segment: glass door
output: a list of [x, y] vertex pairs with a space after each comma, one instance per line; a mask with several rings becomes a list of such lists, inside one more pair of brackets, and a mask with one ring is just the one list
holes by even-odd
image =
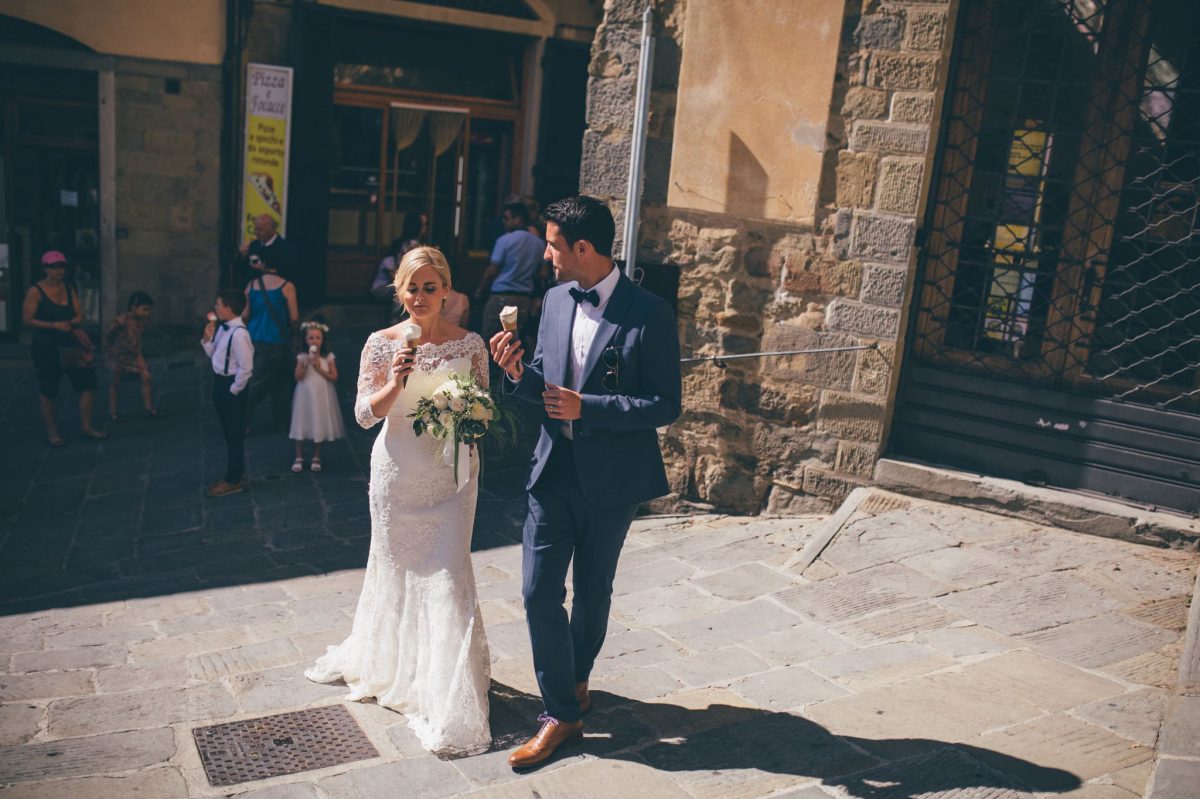
[[466, 166], [470, 137], [471, 118], [468, 109], [396, 103], [389, 106], [388, 156], [389, 160], [384, 201], [381, 242], [387, 247], [392, 240], [403, 236], [406, 217], [423, 214], [425, 218], [424, 242], [438, 246], [452, 260], [460, 253], [463, 236], [463, 211], [466, 200]]
[[95, 102], [14, 94], [3, 100], [0, 127], [0, 255], [0, 337], [13, 337], [20, 329], [22, 297], [29, 286], [41, 278], [40, 254], [51, 249], [65, 253], [72, 267], [67, 277], [77, 285], [86, 323], [97, 327], [100, 322], [100, 273], [98, 116]]
[[416, 237], [443, 250], [453, 265], [462, 252], [467, 225], [468, 189], [473, 118], [467, 108], [391, 101], [385, 103], [334, 105], [333, 163], [331, 172], [328, 229], [327, 290], [330, 296], [351, 299], [366, 298], [380, 261], [388, 254], [395, 239]]

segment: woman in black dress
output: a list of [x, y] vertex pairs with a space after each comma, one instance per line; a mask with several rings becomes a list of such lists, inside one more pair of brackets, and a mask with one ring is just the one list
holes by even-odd
[[77, 335], [77, 326], [84, 320], [77, 291], [65, 280], [67, 259], [60, 251], [49, 251], [42, 256], [42, 265], [46, 276], [27, 291], [23, 304], [23, 325], [33, 330], [32, 355], [38, 383], [40, 409], [46, 429], [47, 441], [53, 447], [62, 447], [65, 442], [58, 432], [55, 403], [61, 378], [64, 373], [79, 396], [79, 409], [83, 437], [101, 440], [109, 437], [105, 433], [95, 430], [91, 423], [97, 383], [93, 362], [94, 356], [89, 343]]

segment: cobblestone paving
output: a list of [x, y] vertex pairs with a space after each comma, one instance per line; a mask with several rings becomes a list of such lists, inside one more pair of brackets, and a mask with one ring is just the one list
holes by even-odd
[[40, 442], [27, 387], [0, 371], [4, 431], [19, 457], [4, 459], [0, 561], [4, 614], [0, 618], [0, 797], [240, 796], [250, 799], [477, 795], [481, 797], [1014, 797], [1046, 794], [1118, 799], [1141, 795], [1151, 769], [1168, 688], [1172, 685], [1198, 556], [1084, 536], [940, 504], [873, 502], [853, 516], [818, 560], [800, 574], [787, 563], [823, 522], [817, 518], [654, 517], [636, 520], [618, 574], [610, 636], [593, 678], [594, 704], [584, 743], [533, 774], [516, 775], [504, 764], [508, 748], [531, 733], [538, 705], [519, 598], [520, 465], [502, 460], [488, 466], [473, 557], [493, 659], [492, 753], [446, 762], [422, 752], [401, 716], [372, 704], [347, 705], [382, 757], [220, 790], [208, 786], [190, 733], [193, 727], [339, 702], [344, 688], [311, 684], [300, 675], [306, 664], [349, 631], [368, 536], [363, 472], [370, 433], [330, 449], [325, 474], [292, 476], [287, 442], [267, 435], [251, 439], [252, 491], [219, 505], [198, 496], [220, 461], [214, 421], [202, 419], [201, 371], [188, 366], [163, 371], [165, 422], [127, 422], [109, 442], [49, 451]]

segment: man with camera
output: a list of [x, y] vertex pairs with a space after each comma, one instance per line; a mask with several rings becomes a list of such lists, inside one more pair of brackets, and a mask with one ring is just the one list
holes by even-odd
[[290, 243], [278, 234], [278, 226], [276, 220], [268, 214], [262, 214], [253, 220], [254, 240], [240, 244], [239, 252], [242, 257], [243, 278], [249, 279], [262, 269], [262, 262], [269, 258], [276, 266], [276, 270], [282, 275], [289, 278], [294, 277], [294, 260]]

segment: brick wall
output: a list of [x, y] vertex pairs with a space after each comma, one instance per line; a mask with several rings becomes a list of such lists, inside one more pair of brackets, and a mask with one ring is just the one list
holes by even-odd
[[[684, 353], [697, 355], [874, 344], [877, 350], [730, 362], [725, 370], [709, 364], [684, 367], [685, 413], [662, 440], [676, 500], [747, 512], [828, 510], [870, 477], [881, 447], [894, 395], [907, 292], [915, 262], [914, 237], [923, 201], [937, 99], [943, 77], [950, 2], [847, 2], [815, 224], [811, 226], [780, 224], [740, 216], [681, 210], [666, 205], [681, 56], [688, 46], [683, 34], [684, 0], [655, 0], [657, 51], [638, 259], [680, 265], [679, 328]], [[581, 184], [583, 191], [609, 199], [620, 214], [625, 190], [642, 2], [609, 0], [593, 48]], [[787, 85], [753, 88], [788, 99]]]
[[211, 303], [218, 285], [220, 124], [222, 119], [220, 69], [213, 66], [189, 65], [121, 58], [116, 66], [116, 201], [118, 309], [123, 310], [131, 291], [145, 290], [155, 299], [155, 323], [148, 334], [157, 337], [180, 329], [194, 331]]

